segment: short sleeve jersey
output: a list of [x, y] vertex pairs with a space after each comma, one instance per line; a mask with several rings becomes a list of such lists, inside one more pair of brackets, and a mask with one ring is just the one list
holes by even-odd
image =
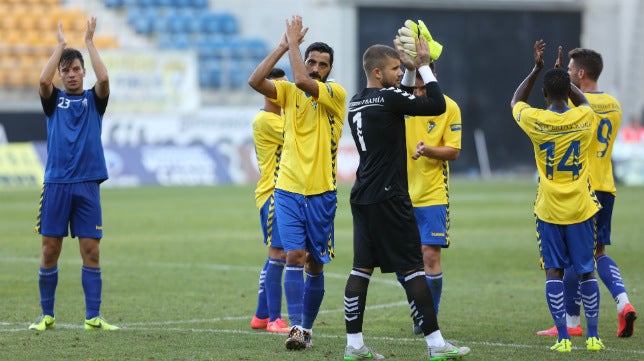
[[611, 159], [614, 144], [621, 122], [622, 112], [620, 104], [615, 98], [603, 92], [597, 93], [584, 93], [595, 113], [595, 124], [596, 128], [591, 141], [589, 153], [589, 164], [591, 180], [591, 184], [596, 191], [610, 192], [615, 196], [616, 190]]
[[277, 114], [262, 109], [256, 115], [253, 120], [253, 137], [260, 178], [257, 183], [255, 194], [256, 205], [259, 210], [264, 205], [272, 193], [273, 193], [278, 174], [278, 168], [281, 155], [283, 140], [283, 119]]
[[583, 222], [593, 216], [601, 207], [590, 185], [590, 179], [588, 152], [592, 136], [594, 113], [590, 107], [584, 106], [568, 109], [561, 113], [532, 107], [524, 102], [518, 102], [513, 109], [513, 116], [517, 123], [532, 141], [539, 178], [538, 192], [534, 207], [534, 211], [538, 218], [549, 223], [564, 225]]
[[[353, 138], [360, 157], [358, 168], [356, 172], [356, 179], [350, 195], [350, 201], [354, 204], [369, 204], [376, 203], [395, 196], [409, 196], [408, 189], [406, 137], [405, 132], [405, 114], [414, 115], [439, 115], [445, 111], [444, 100], [440, 88], [435, 81], [427, 85], [428, 97], [416, 97], [412, 94], [402, 89], [392, 87], [383, 89], [375, 88], [365, 88], [354, 96], [349, 103], [349, 113], [348, 120]], [[434, 99], [440, 99], [439, 103]]]
[[44, 179], [45, 183], [71, 183], [91, 181], [102, 182], [108, 178], [107, 169], [101, 140], [102, 122], [107, 105], [108, 99], [99, 99], [96, 95], [94, 88], [87, 90], [78, 95], [71, 95], [54, 87], [53, 93], [49, 99], [41, 99], [43, 110], [46, 116], [47, 126], [47, 158]]
[[280, 165], [280, 173], [276, 184], [276, 188], [303, 195], [314, 195], [336, 190], [337, 158], [338, 144], [342, 131], [346, 107], [346, 92], [344, 88], [335, 82], [318, 82], [319, 95], [317, 99], [297, 88], [294, 83], [282, 80], [274, 81], [277, 93], [275, 101], [283, 109], [284, 127], [284, 143]]
[[445, 95], [446, 111], [442, 115], [426, 117], [420, 116], [409, 117], [405, 122], [406, 132], [408, 181], [410, 197], [414, 207], [423, 207], [444, 204], [448, 204], [449, 166], [449, 161], [441, 160], [423, 156], [415, 160], [411, 157], [415, 152], [418, 142], [422, 140], [427, 146], [446, 146], [461, 150], [461, 137], [462, 129], [460, 107], [450, 98]]

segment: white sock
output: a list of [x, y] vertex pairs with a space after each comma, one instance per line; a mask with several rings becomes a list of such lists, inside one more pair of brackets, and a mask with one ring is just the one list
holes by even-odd
[[442, 347], [446, 344], [444, 339], [440, 331], [441, 330], [436, 330], [425, 337], [428, 347]]
[[569, 328], [575, 328], [579, 326], [580, 326], [580, 315], [576, 316], [573, 316], [566, 314], [566, 320], [568, 329]]
[[623, 293], [621, 293], [616, 297], [617, 309], [618, 312], [621, 312], [624, 308], [626, 304], [630, 303], [628, 296], [624, 291]]
[[356, 349], [361, 349], [364, 345], [363, 336], [362, 332], [358, 332], [360, 333], [351, 334], [347, 334], [347, 345], [351, 346]]

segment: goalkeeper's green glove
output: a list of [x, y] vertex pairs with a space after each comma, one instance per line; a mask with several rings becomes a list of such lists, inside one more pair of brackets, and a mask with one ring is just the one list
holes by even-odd
[[[427, 40], [430, 51], [430, 57], [432, 61], [436, 61], [440, 56], [444, 47], [440, 43], [433, 39], [426, 25], [422, 20], [418, 20], [418, 24], [417, 27], [420, 35], [421, 35]], [[407, 21], [404, 23], [407, 24]], [[410, 22], [413, 23], [413, 21]]]

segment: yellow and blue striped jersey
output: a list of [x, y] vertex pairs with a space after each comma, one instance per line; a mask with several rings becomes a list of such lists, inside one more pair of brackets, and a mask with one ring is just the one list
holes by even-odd
[[561, 113], [532, 107], [524, 102], [518, 102], [513, 109], [513, 116], [517, 123], [532, 141], [539, 178], [538, 192], [534, 207], [535, 214], [543, 221], [550, 223], [564, 225], [583, 222], [593, 216], [601, 207], [590, 185], [590, 179], [588, 152], [593, 134], [594, 112], [589, 106], [582, 106], [568, 109]]
[[435, 159], [427, 157], [421, 157], [415, 160], [410, 157], [415, 153], [417, 143], [422, 140], [427, 146], [447, 146], [461, 150], [461, 113], [457, 103], [447, 96], [444, 96], [446, 103], [446, 112], [437, 116], [418, 116], [408, 117], [405, 123], [407, 151], [407, 164], [409, 192], [414, 207], [422, 207], [443, 204], [448, 204], [449, 166], [448, 161]]
[[253, 138], [255, 146], [255, 150], [260, 176], [255, 191], [256, 208], [261, 209], [268, 199], [273, 193], [278, 174], [280, 160], [283, 142], [283, 129], [284, 121], [279, 115], [262, 109], [253, 119]]
[[611, 159], [613, 147], [621, 122], [622, 113], [620, 103], [612, 96], [602, 92], [596, 93], [584, 93], [595, 113], [595, 125], [596, 129], [593, 135], [589, 150], [589, 163], [591, 180], [591, 184], [596, 191], [610, 192], [615, 196], [616, 190]]
[[342, 130], [346, 108], [346, 92], [344, 88], [335, 82], [318, 82], [319, 92], [319, 97], [315, 99], [298, 88], [293, 82], [278, 80], [274, 82], [277, 92], [275, 102], [282, 107], [284, 122], [284, 145], [280, 165], [280, 173], [277, 181], [276, 188], [307, 196], [336, 190], [337, 159], [338, 145]]

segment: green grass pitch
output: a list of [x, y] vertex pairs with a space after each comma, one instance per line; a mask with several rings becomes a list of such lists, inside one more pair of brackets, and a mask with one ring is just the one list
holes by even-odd
[[[346, 341], [344, 328], [342, 296], [352, 257], [351, 215], [348, 200], [350, 184], [339, 187], [339, 202], [336, 220], [336, 259], [325, 268], [326, 294], [313, 334], [314, 348], [301, 352], [284, 350], [284, 336], [249, 329], [249, 322], [256, 305], [258, 274], [267, 254], [261, 238], [252, 185], [220, 187], [103, 189], [104, 235], [100, 250], [103, 275], [103, 301], [101, 311], [107, 320], [123, 328], [114, 332], [88, 332], [83, 330], [84, 302], [80, 279], [80, 258], [77, 241], [66, 237], [61, 258], [56, 304], [57, 329], [45, 332], [27, 331], [28, 325], [40, 314], [37, 277], [41, 240], [33, 231], [40, 190], [0, 190], [0, 360], [185, 360], [341, 360]], [[552, 326], [544, 295], [544, 272], [539, 269], [532, 206], [537, 186], [531, 180], [501, 180], [483, 181], [458, 178], [451, 182], [451, 247], [443, 252], [444, 289], [439, 322], [444, 337], [456, 344], [472, 348], [472, 354], [464, 360], [644, 360], [644, 315], [636, 324], [635, 335], [629, 339], [616, 338], [616, 306], [606, 288], [601, 284], [600, 334], [608, 350], [594, 354], [585, 350], [584, 338], [573, 338], [573, 353], [561, 356], [549, 350], [555, 339], [535, 336], [535, 331]], [[370, 286], [364, 329], [366, 343], [389, 360], [427, 360], [424, 340], [412, 334], [410, 313], [403, 291], [393, 275], [376, 272]], [[620, 267], [632, 304], [644, 313], [644, 187], [619, 187], [613, 219], [613, 245], [607, 250]]]

